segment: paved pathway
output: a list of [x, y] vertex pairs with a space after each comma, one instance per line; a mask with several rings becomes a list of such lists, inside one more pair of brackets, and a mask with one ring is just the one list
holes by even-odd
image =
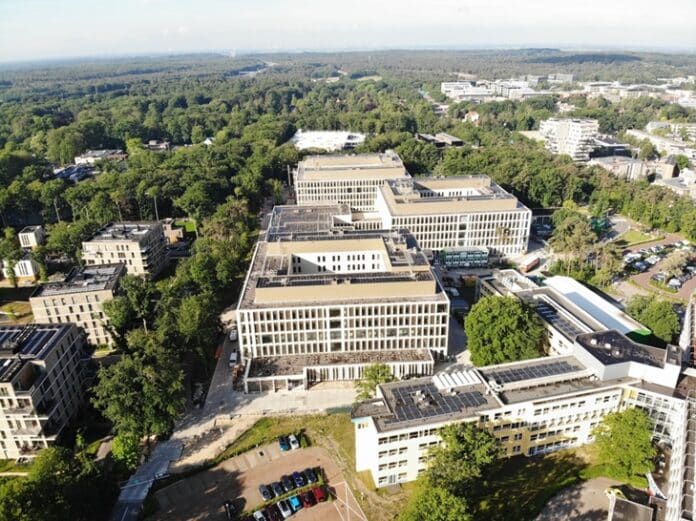
[[603, 521], [607, 520], [609, 502], [605, 493], [606, 489], [620, 484], [620, 482], [607, 478], [599, 477], [568, 488], [553, 497], [536, 519], [536, 521]]

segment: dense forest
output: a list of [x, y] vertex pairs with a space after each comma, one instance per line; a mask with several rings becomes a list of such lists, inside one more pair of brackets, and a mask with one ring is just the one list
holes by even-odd
[[[16, 229], [25, 224], [46, 224], [49, 236], [38, 257], [79, 263], [80, 242], [107, 221], [189, 216], [197, 225], [192, 255], [159, 281], [126, 278], [122, 294], [106, 307], [122, 358], [99, 373], [91, 402], [116, 433], [116, 469], [96, 467], [86, 462], [82, 445], [50, 454], [30, 479], [0, 486], [0, 520], [42, 519], [46, 508], [60, 508], [51, 519], [96, 519], [72, 502], [79, 482], [122, 479], [138, 460], [140, 439], [149, 436], [167, 437], [185, 406], [192, 379], [205, 379], [212, 367], [211, 349], [220, 331], [217, 315], [236, 298], [257, 233], [259, 213], [265, 203], [282, 202], [287, 172], [302, 156], [287, 142], [297, 129], [345, 129], [369, 134], [359, 151], [397, 150], [412, 174], [462, 175], [487, 174], [534, 209], [588, 204], [592, 213], [620, 212], [652, 228], [681, 232], [696, 240], [696, 208], [692, 200], [646, 183], [628, 183], [612, 177], [602, 169], [579, 166], [566, 157], [555, 157], [516, 131], [538, 128], [539, 122], [555, 113], [556, 99], [550, 96], [523, 102], [507, 101], [477, 105], [453, 104], [448, 115], [438, 118], [418, 90], [462, 72], [500, 78], [523, 73], [573, 72], [581, 79], [620, 79], [651, 82], [660, 77], [695, 73], [696, 57], [643, 54], [619, 55], [577, 55], [551, 50], [526, 50], [510, 52], [396, 52], [277, 55], [234, 58], [206, 55], [4, 66], [0, 70], [0, 216], [3, 226]], [[574, 115], [596, 117], [606, 133], [644, 126], [650, 119], [696, 120], [696, 114], [646, 97], [619, 104], [578, 98]], [[52, 172], [85, 150], [118, 147], [128, 152], [128, 160], [99, 163], [96, 175], [76, 184], [56, 177]], [[466, 146], [443, 151], [415, 139], [414, 133], [446, 131], [462, 138]], [[1, 254], [15, 257], [18, 248], [12, 230], [0, 242]], [[3, 498], [31, 496], [33, 487], [43, 489], [46, 500], [40, 503], [7, 501]], [[174, 147], [169, 152], [150, 151], [141, 145], [148, 140], [169, 140]], [[51, 465], [66, 467], [63, 477], [71, 483], [51, 486]], [[473, 108], [481, 115], [479, 127], [461, 120]], [[114, 487], [101, 487], [103, 504], [113, 501]], [[316, 81], [329, 77], [338, 78], [335, 82]]]

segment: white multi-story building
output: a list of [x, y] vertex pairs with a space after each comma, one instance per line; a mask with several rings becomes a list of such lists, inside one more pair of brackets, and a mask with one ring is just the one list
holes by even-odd
[[166, 265], [167, 259], [166, 241], [161, 222], [123, 222], [108, 224], [98, 231], [90, 240], [82, 243], [82, 257], [86, 265], [96, 265], [122, 263], [126, 265], [128, 274], [153, 277], [160, 273]]
[[452, 423], [470, 422], [489, 430], [498, 440], [505, 456], [524, 455], [531, 456], [591, 442], [594, 429], [607, 413], [635, 406], [645, 410], [654, 422], [653, 431], [655, 441], [672, 449], [666, 453], [669, 459], [665, 476], [654, 476], [666, 498], [664, 505], [665, 519], [672, 521], [694, 518], [693, 470], [696, 460], [693, 448], [696, 438], [696, 371], [681, 368], [692, 346], [685, 349], [669, 345], [664, 349], [643, 344], [631, 339], [649, 333], [642, 326], [626, 316], [613, 305], [587, 290], [581, 290], [566, 277], [553, 277], [548, 285], [541, 287], [515, 272], [504, 270], [481, 282], [481, 294], [516, 295], [534, 308], [556, 340], [551, 339], [551, 351], [558, 354], [537, 359], [479, 368], [454, 367], [433, 376], [380, 385], [375, 399], [356, 405], [352, 413], [356, 440], [356, 469], [370, 471], [377, 487], [414, 480], [427, 466], [429, 449], [440, 444], [439, 428]]
[[395, 230], [406, 229], [413, 235], [421, 249], [437, 251], [448, 249], [475, 247], [489, 247], [491, 257], [498, 258], [523, 256], [527, 251], [531, 222], [531, 210], [527, 208], [515, 197], [494, 183], [486, 176], [471, 176], [467, 177], [417, 178], [403, 182], [392, 182], [382, 185], [377, 194], [376, 209], [382, 228]]
[[332, 232], [338, 210], [334, 207], [275, 207], [265, 238], [257, 245], [236, 312], [241, 356], [246, 363], [245, 386], [247, 391], [307, 386], [322, 380], [359, 380], [365, 367], [377, 362], [387, 363], [395, 375], [431, 374], [435, 357], [442, 357], [447, 353], [449, 301], [433, 274], [427, 260], [409, 236], [395, 232]]
[[487, 83], [478, 83], [467, 81], [458, 81], [454, 82], [441, 82], [441, 90], [442, 94], [455, 101], [486, 101], [495, 98], [496, 95], [492, 87]]
[[83, 332], [73, 324], [31, 324], [29, 325], [0, 327], [0, 459], [34, 458], [41, 449], [52, 444], [77, 413], [83, 400], [85, 380], [82, 364], [85, 356]]
[[585, 161], [589, 160], [589, 156], [594, 147], [595, 140], [598, 136], [599, 125], [597, 120], [589, 119], [569, 119], [551, 118], [551, 119], [541, 122], [539, 130], [545, 141], [545, 145], [548, 150], [555, 154], [563, 154], [568, 155], [575, 161]]
[[127, 272], [124, 264], [88, 266], [73, 270], [62, 282], [52, 282], [39, 286], [30, 299], [34, 321], [42, 323], [74, 323], [83, 328], [90, 343], [94, 345], [111, 345], [113, 340], [106, 326], [107, 320], [103, 310], [103, 303], [112, 300], [117, 291], [120, 279]]
[[373, 211], [377, 188], [389, 180], [406, 179], [410, 177], [398, 155], [391, 151], [380, 154], [309, 156], [299, 163], [294, 175], [294, 182], [297, 204], [301, 206], [310, 206], [332, 204], [346, 204], [356, 211]]
[[645, 131], [652, 133], [663, 130], [670, 134], [679, 138], [684, 134], [689, 141], [696, 141], [696, 123], [683, 123], [667, 121], [651, 121], [646, 126]]

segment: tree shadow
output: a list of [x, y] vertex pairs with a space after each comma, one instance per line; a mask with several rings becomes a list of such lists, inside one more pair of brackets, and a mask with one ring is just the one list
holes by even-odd
[[[481, 498], [475, 508], [475, 519], [483, 521], [534, 520], [542, 510], [552, 508], [551, 516], [544, 518], [548, 520], [565, 519], [586, 519], [577, 516], [592, 513], [579, 510], [580, 490], [572, 486], [582, 481], [580, 472], [588, 465], [584, 460], [571, 452], [561, 452], [545, 457], [531, 457], [519, 456], [499, 461], [491, 470], [489, 479], [484, 481]], [[592, 521], [595, 517], [588, 517], [587, 521]], [[559, 498], [554, 497], [562, 491]], [[607, 511], [602, 511], [605, 517]], [[554, 498], [554, 503], [549, 503]]]
[[149, 521], [167, 521], [200, 519], [227, 520], [224, 502], [230, 500], [240, 514], [248, 507], [246, 500], [242, 495], [243, 485], [239, 470], [229, 471], [216, 467], [216, 468], [200, 472], [175, 482], [155, 492], [153, 497], [156, 508], [155, 512], [145, 518]]

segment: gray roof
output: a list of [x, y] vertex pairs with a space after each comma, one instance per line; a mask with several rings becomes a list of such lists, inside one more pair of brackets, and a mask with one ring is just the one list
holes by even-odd
[[89, 266], [73, 269], [62, 282], [52, 282], [39, 286], [31, 297], [41, 297], [106, 290], [115, 288], [120, 277], [124, 275], [126, 271], [126, 264], [110, 264]]
[[0, 382], [11, 381], [25, 363], [35, 359], [44, 360], [66, 333], [74, 326], [70, 324], [30, 324], [17, 326], [0, 326]]
[[632, 361], [655, 367], [664, 367], [666, 363], [681, 365], [681, 356], [677, 347], [669, 345], [664, 349], [635, 342], [626, 336], [614, 330], [605, 331], [578, 335], [576, 340], [579, 344], [604, 365], [610, 365]]

